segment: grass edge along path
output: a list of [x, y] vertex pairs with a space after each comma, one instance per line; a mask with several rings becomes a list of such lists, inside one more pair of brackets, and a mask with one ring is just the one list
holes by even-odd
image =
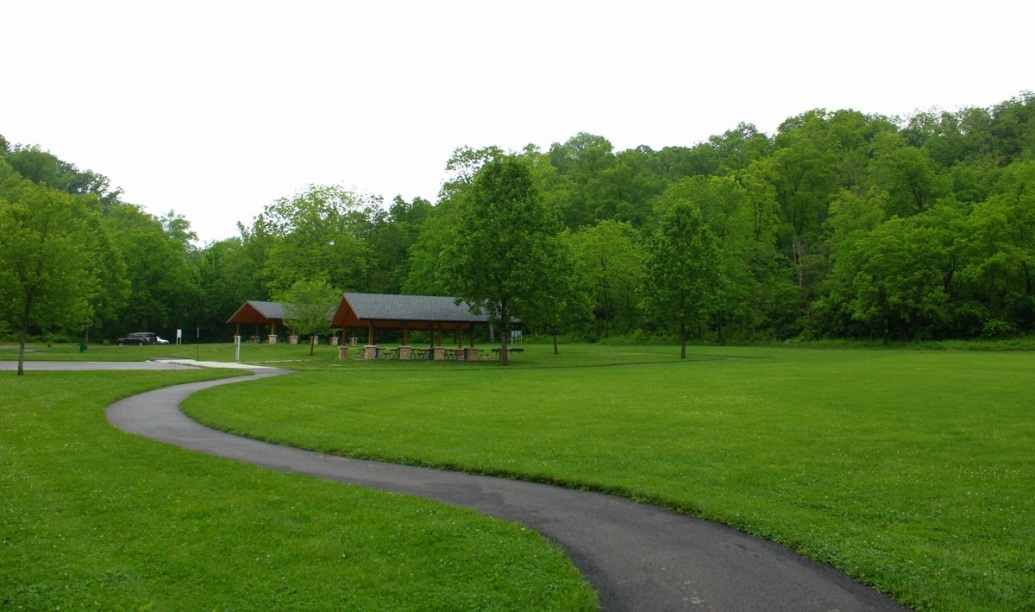
[[184, 372], [33, 372], [28, 376], [0, 375], [0, 608], [149, 608], [162, 609], [335, 607], [353, 609], [473, 609], [594, 609], [596, 597], [568, 559], [555, 546], [519, 526], [426, 501], [275, 472], [183, 450], [120, 432], [104, 421], [104, 408], [114, 401], [150, 388], [223, 376], [222, 371], [200, 370]]
[[1035, 567], [1029, 551], [1035, 548], [1035, 459], [1030, 452], [1035, 436], [1029, 382], [1035, 359], [1030, 353], [777, 349], [707, 349], [708, 355], [756, 357], [760, 359], [640, 365], [617, 368], [535, 368], [550, 357], [528, 357], [524, 368], [405, 367], [392, 363], [371, 369], [344, 367], [259, 383], [237, 400], [206, 392], [187, 401], [187, 412], [213, 426], [270, 441], [339, 454], [513, 476], [620, 493], [695, 514], [782, 543], [892, 595], [907, 605], [924, 609], [1023, 609], [1035, 600]]

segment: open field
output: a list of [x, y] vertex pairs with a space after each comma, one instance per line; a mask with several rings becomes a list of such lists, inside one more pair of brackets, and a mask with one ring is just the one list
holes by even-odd
[[[258, 468], [176, 448], [114, 430], [104, 419], [104, 407], [120, 398], [155, 387], [224, 376], [226, 371], [201, 370], [182, 372], [29, 372], [23, 377], [0, 372], [0, 609], [351, 609], [594, 609], [596, 597], [567, 558], [537, 535], [518, 526], [432, 503]], [[111, 350], [113, 356], [128, 355], [138, 347]]]
[[509, 370], [491, 364], [324, 361], [298, 364], [307, 370], [288, 377], [207, 391], [187, 401], [187, 411], [206, 423], [261, 438], [328, 452], [515, 476], [610, 491], [670, 506], [784, 543], [922, 609], [1031, 609], [1035, 598], [1035, 403], [1031, 390], [1035, 353], [699, 347], [690, 361], [681, 364], [673, 347], [564, 347], [557, 357], [546, 347], [529, 346]]

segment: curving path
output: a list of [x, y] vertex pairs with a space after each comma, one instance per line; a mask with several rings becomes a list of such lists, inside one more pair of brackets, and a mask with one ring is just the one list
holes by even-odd
[[199, 425], [182, 414], [177, 406], [191, 393], [219, 385], [284, 374], [285, 370], [254, 368], [255, 376], [180, 385], [144, 393], [111, 405], [106, 418], [119, 429], [195, 450], [268, 467], [387, 491], [423, 497], [529, 526], [563, 548], [597, 591], [605, 610], [902, 610], [892, 599], [856, 583], [840, 572], [805, 559], [783, 547], [722, 526], [622, 498], [543, 485], [461, 473], [343, 458], [285, 447], [234, 436]]

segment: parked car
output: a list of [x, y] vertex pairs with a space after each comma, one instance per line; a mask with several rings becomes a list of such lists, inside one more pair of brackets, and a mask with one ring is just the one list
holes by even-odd
[[150, 345], [158, 343], [158, 337], [156, 333], [152, 332], [134, 332], [136, 333], [131, 333], [124, 337], [118, 338], [116, 342], [117, 346], [138, 345]]

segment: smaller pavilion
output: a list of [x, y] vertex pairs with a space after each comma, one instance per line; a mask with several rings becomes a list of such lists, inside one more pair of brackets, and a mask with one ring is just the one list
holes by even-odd
[[277, 343], [277, 326], [283, 326], [283, 320], [285, 313], [283, 306], [280, 302], [260, 301], [250, 300], [244, 303], [226, 322], [236, 325], [236, 336], [241, 337], [241, 324], [253, 324], [257, 326], [269, 326], [268, 342]]

